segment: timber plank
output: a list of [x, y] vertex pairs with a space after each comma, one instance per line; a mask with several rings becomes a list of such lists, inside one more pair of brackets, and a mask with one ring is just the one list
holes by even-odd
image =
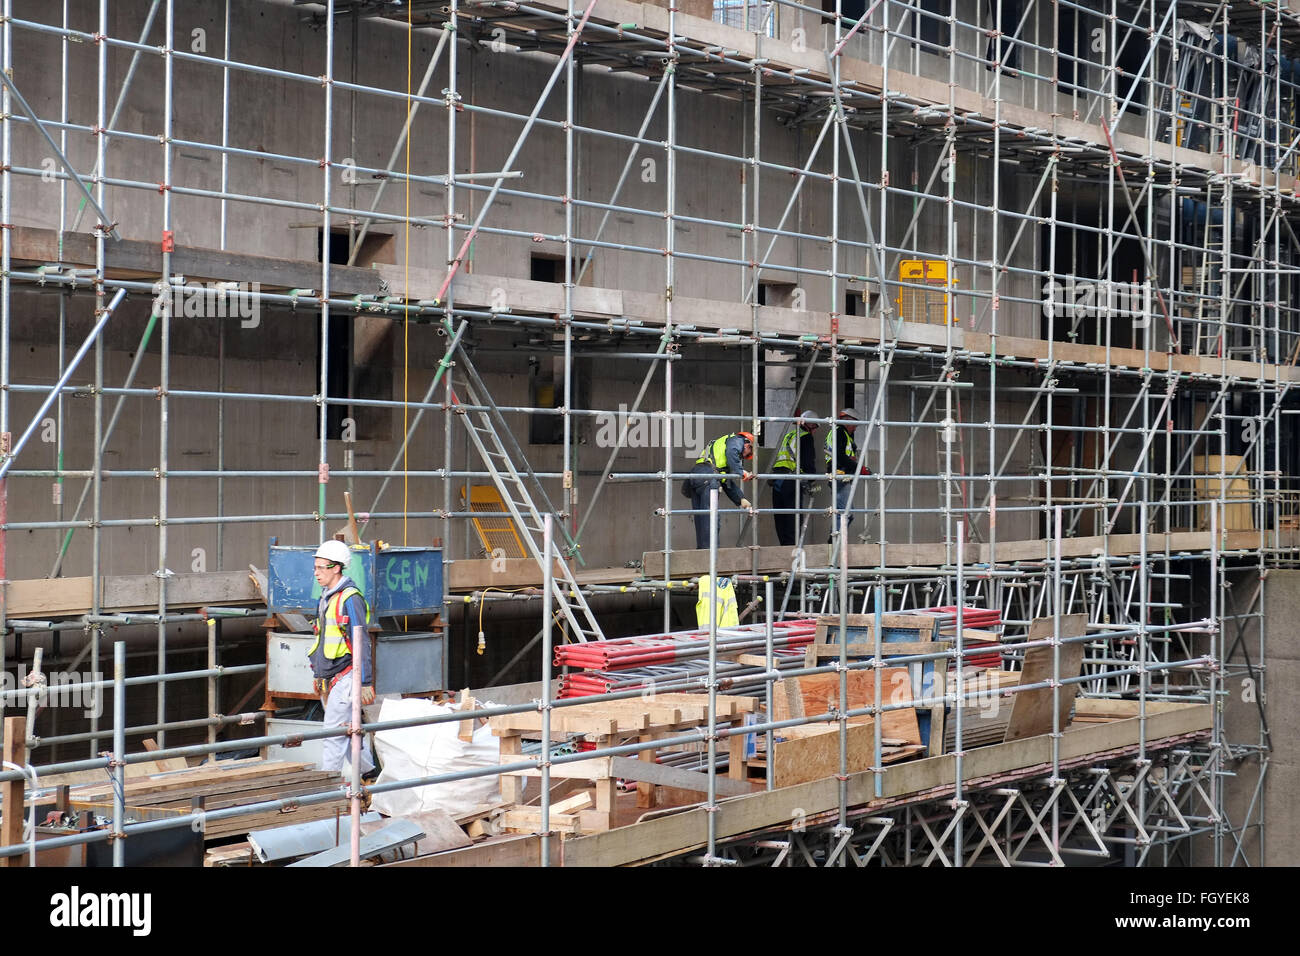
[[[622, 732], [636, 732], [648, 727], [648, 719], [643, 715], [626, 714], [610, 716], [584, 712], [575, 707], [558, 709], [551, 712], [550, 731], [610, 736]], [[493, 733], [499, 736], [513, 735], [523, 732], [541, 733], [542, 729], [542, 714], [535, 712], [518, 713], [489, 717], [488, 721]]]
[[[153, 761], [159, 772], [167, 772], [185, 770], [189, 769], [186, 760], [182, 757], [171, 757]], [[143, 740], [143, 746], [146, 751], [154, 752], [160, 749], [156, 741], [152, 738]]]
[[[708, 776], [705, 772], [687, 770], [636, 759], [613, 757], [611, 761], [611, 774], [617, 777], [706, 794], [708, 785]], [[725, 797], [754, 792], [755, 786], [745, 781], [732, 779], [722, 774], [716, 774], [715, 779], [715, 792]]]
[[[163, 776], [128, 782], [125, 793], [128, 798], [144, 793], [157, 793], [214, 785], [270, 775], [310, 770], [316, 766], [311, 763], [276, 762], [259, 762], [255, 764], [240, 766], [222, 770], [211, 769], [207, 766]], [[77, 798], [88, 799], [95, 795], [112, 795], [112, 785], [78, 790]]]
[[[24, 823], [24, 796], [26, 783], [22, 778], [0, 784], [0, 846], [13, 846], [22, 842]], [[26, 717], [6, 717], [3, 721], [3, 735], [1, 755], [5, 762], [21, 767], [27, 763], [26, 737], [27, 725]], [[20, 859], [15, 857], [0, 858], [0, 866], [11, 867], [20, 865]]]
[[[759, 573], [774, 573], [790, 569], [791, 548], [758, 548], [753, 552], [748, 548], [723, 548], [718, 550], [718, 568], [721, 573], [748, 571], [755, 562]], [[1049, 561], [1051, 544], [1046, 538], [1020, 541], [998, 541], [995, 547], [985, 543], [968, 547], [967, 560], [983, 563], [1014, 561]], [[1103, 550], [1115, 556], [1135, 556], [1142, 552], [1140, 535], [1120, 535], [1069, 538], [1062, 541], [1062, 557], [1085, 557]], [[886, 545], [886, 567], [941, 566], [956, 558], [944, 544]], [[1209, 531], [1147, 534], [1148, 551], [1208, 551], [1212, 545]], [[673, 552], [671, 572], [675, 579], [707, 573], [708, 551], [677, 550]], [[873, 568], [879, 565], [879, 546], [863, 544], [850, 546], [850, 562], [853, 567]], [[1259, 532], [1238, 531], [1227, 533], [1225, 547], [1229, 549], [1250, 549], [1258, 544]], [[663, 551], [643, 552], [643, 566], [647, 577], [658, 578], [664, 574]], [[808, 566], [825, 566], [825, 545], [806, 547]]]
[[[541, 862], [541, 841], [537, 835], [513, 835], [496, 838], [490, 838], [469, 848], [447, 851], [383, 865], [393, 867], [537, 867]], [[552, 865], [561, 865], [563, 861], [564, 844], [553, 839], [550, 843]]]

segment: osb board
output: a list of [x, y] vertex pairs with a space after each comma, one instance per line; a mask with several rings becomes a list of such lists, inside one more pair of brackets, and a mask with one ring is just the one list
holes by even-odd
[[[773, 720], [780, 721], [803, 717], [814, 717], [838, 710], [840, 699], [840, 677], [835, 674], [805, 676], [777, 681], [773, 689]], [[915, 709], [904, 707], [882, 713], [882, 735], [915, 744], [922, 743]], [[904, 705], [912, 701], [911, 679], [907, 668], [884, 668], [880, 670], [881, 686], [881, 706]], [[849, 710], [876, 706], [875, 672], [864, 670], [848, 672], [846, 702]], [[871, 714], [849, 718], [850, 725], [870, 722]]]
[[[1011, 741], [1052, 732], [1054, 688], [1046, 687], [1015, 693], [1005, 739]], [[1019, 684], [1023, 686], [1052, 680], [1054, 675], [1054, 647], [1040, 646], [1026, 650]], [[1084, 642], [1073, 642], [1059, 647], [1059, 680], [1077, 677], [1081, 674], [1084, 649]], [[1073, 702], [1080, 689], [1078, 682], [1059, 687], [1057, 727], [1066, 728]], [[1061, 616], [1059, 636], [1064, 639], [1085, 636], [1087, 619], [1083, 613]], [[1053, 617], [1039, 617], [1031, 622], [1028, 637], [1030, 642], [1051, 638], [1056, 631]]]
[[[790, 786], [840, 773], [840, 736], [838, 727], [824, 727], [784, 740], [774, 739], [772, 760], [775, 786], [780, 787]], [[853, 773], [868, 769], [873, 765], [875, 730], [875, 723], [869, 716], [864, 722], [852, 723], [846, 728], [847, 760], [848, 772]]]

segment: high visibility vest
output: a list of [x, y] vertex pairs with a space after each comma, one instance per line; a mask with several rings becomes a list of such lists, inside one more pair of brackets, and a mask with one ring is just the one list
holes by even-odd
[[717, 627], [735, 627], [739, 625], [738, 611], [734, 586], [729, 578], [719, 578], [715, 597], [710, 576], [705, 575], [698, 578], [697, 626], [702, 629], [708, 629], [710, 622], [710, 614], [716, 599], [717, 615]]
[[729, 438], [734, 436], [729, 434], [720, 437], [713, 441], [696, 461], [697, 464], [703, 464], [712, 463], [719, 474], [728, 472], [726, 445]]
[[829, 469], [834, 469], [834, 463], [836, 459], [834, 452], [834, 440], [837, 432], [842, 433], [841, 448], [844, 454], [856, 460], [856, 450], [852, 435], [848, 432], [839, 427], [832, 427], [828, 432], [825, 442], [825, 462]]
[[328, 660], [337, 660], [351, 654], [351, 640], [350, 629], [356, 622], [347, 621], [346, 616], [340, 616], [340, 609], [353, 595], [361, 597], [368, 620], [370, 615], [369, 607], [359, 589], [353, 586], [348, 586], [335, 593], [327, 601], [323, 629], [319, 619], [314, 624], [316, 639], [308, 652], [309, 657], [315, 654], [324, 637], [323, 655]]
[[774, 471], [781, 470], [796, 471], [798, 463], [798, 454], [795, 447], [809, 431], [805, 429], [796, 427], [786, 433], [781, 442], [773, 467]]

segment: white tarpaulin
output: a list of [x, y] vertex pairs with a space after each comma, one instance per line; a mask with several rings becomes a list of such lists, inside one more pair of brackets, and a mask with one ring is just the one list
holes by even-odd
[[[380, 784], [499, 765], [499, 740], [485, 723], [474, 730], [472, 743], [458, 739], [459, 721], [377, 732], [374, 736], [375, 748], [383, 769], [376, 783]], [[392, 818], [439, 809], [455, 816], [500, 802], [499, 776], [492, 775], [375, 794], [371, 808]], [[400, 720], [453, 713], [456, 708], [418, 699], [384, 699], [379, 716], [380, 721]]]

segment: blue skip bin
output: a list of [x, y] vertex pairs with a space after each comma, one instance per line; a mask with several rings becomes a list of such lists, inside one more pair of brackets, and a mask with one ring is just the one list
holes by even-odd
[[[362, 591], [371, 609], [372, 618], [441, 613], [445, 599], [442, 548], [392, 547], [380, 550], [373, 544], [369, 546], [352, 546], [352, 559], [346, 572]], [[320, 592], [313, 573], [315, 546], [280, 546], [271, 537], [268, 558], [268, 607], [273, 613], [316, 613]]]

